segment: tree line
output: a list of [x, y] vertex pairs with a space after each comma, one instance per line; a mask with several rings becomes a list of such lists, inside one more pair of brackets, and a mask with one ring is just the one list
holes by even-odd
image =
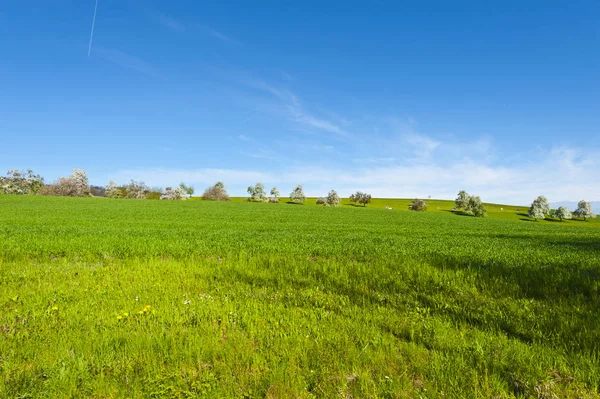
[[[97, 186], [90, 186], [86, 171], [81, 169], [74, 169], [70, 176], [61, 178], [51, 183], [45, 183], [43, 177], [29, 169], [25, 171], [9, 170], [5, 176], [0, 176], [0, 193], [9, 194], [35, 194], [57, 196], [73, 196], [77, 197], [94, 196], [129, 199], [182, 200], [189, 198], [195, 193], [195, 189], [181, 182], [179, 186], [162, 188], [158, 187], [148, 187], [145, 183], [132, 180], [126, 185], [118, 185], [111, 180], [105, 187]], [[534, 220], [544, 219], [548, 217], [557, 219], [561, 221], [579, 217], [586, 221], [596, 217], [592, 210], [592, 204], [584, 200], [579, 201], [577, 209], [572, 212], [563, 206], [552, 210], [546, 196], [538, 196], [531, 205], [527, 215]], [[457, 196], [452, 212], [462, 212], [478, 217], [486, 217], [487, 211], [480, 197], [471, 195], [462, 189]], [[275, 186], [267, 193], [262, 183], [257, 183], [247, 188], [249, 196], [247, 201], [276, 203], [280, 202], [280, 190]], [[218, 182], [205, 189], [201, 197], [203, 200], [222, 201], [229, 201], [230, 197], [223, 182]], [[336, 207], [341, 204], [341, 198], [335, 190], [331, 190], [326, 196], [317, 198], [316, 205]], [[365, 207], [372, 201], [372, 195], [358, 191], [349, 197], [351, 203]], [[297, 185], [289, 195], [289, 202], [297, 204], [304, 204], [306, 200], [302, 185]], [[409, 206], [410, 211], [426, 211], [428, 206], [424, 199], [414, 199]]]

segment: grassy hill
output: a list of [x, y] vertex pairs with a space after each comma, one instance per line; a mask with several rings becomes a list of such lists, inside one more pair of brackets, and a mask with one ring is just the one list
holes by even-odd
[[[484, 203], [488, 218], [493, 219], [533, 222], [528, 216], [528, 212], [529, 206], [501, 205], [503, 204]], [[412, 203], [413, 199], [383, 198], [374, 198], [370, 204], [365, 207], [351, 203], [348, 198], [342, 198], [342, 207], [372, 208], [381, 209], [389, 206], [395, 211], [399, 210], [408, 211], [408, 207]], [[442, 212], [445, 213], [452, 213], [459, 216], [470, 216], [460, 211], [454, 212], [455, 202], [449, 200], [425, 199], [428, 206], [427, 212], [432, 213]], [[547, 218], [549, 219], [539, 220], [538, 223], [552, 223], [559, 222], [563, 224], [568, 224], [580, 226], [600, 226], [600, 219], [589, 220], [585, 222], [580, 219], [565, 220], [561, 222], [557, 219]], [[232, 197], [231, 202], [248, 202], [246, 197]], [[316, 206], [316, 198], [307, 198], [305, 205], [309, 205]], [[288, 205], [289, 198], [283, 197], [280, 200], [280, 205]], [[192, 200], [201, 200], [201, 197], [193, 197]], [[275, 204], [268, 204], [271, 206]]]
[[[395, 211], [407, 207], [409, 200], [377, 200], [369, 207], [342, 206], [338, 208], [238, 202], [112, 200], [101, 198], [68, 198], [0, 196], [0, 397], [206, 397], [215, 398], [272, 397], [436, 397], [459, 398], [494, 397], [598, 397], [600, 388], [600, 233], [597, 222], [524, 222], [512, 207], [490, 212], [489, 219], [460, 216], [447, 211], [452, 203], [430, 201], [430, 212]], [[379, 208], [390, 204], [394, 211]]]

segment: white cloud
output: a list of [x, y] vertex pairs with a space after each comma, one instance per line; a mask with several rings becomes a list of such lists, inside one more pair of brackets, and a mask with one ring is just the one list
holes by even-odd
[[[526, 205], [539, 195], [546, 195], [551, 202], [587, 200], [592, 201], [600, 199], [600, 185], [595, 184], [600, 168], [600, 151], [586, 151], [570, 148], [559, 147], [546, 150], [542, 156], [535, 159], [526, 158], [527, 154], [522, 155], [522, 163], [511, 165], [489, 165], [486, 161], [457, 159], [440, 162], [434, 161], [430, 164], [392, 164], [381, 162], [362, 162], [358, 168], [349, 169], [340, 165], [292, 164], [290, 168], [269, 172], [254, 170], [222, 169], [158, 169], [122, 171], [114, 178], [123, 183], [131, 178], [144, 181], [151, 185], [172, 185], [183, 181], [193, 184], [210, 184], [220, 180], [231, 186], [233, 195], [244, 195], [244, 187], [258, 181], [279, 186], [284, 192], [298, 184], [303, 184], [308, 195], [313, 196], [323, 195], [330, 189], [335, 189], [345, 196], [356, 190], [365, 190], [376, 197], [425, 198], [430, 195], [434, 198], [453, 199], [459, 190], [464, 189], [473, 194], [481, 196], [484, 201], [511, 204]], [[257, 153], [262, 159], [270, 154]]]

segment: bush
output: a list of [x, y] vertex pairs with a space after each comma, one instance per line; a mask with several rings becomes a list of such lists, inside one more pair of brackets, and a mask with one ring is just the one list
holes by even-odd
[[427, 205], [425, 201], [420, 199], [414, 199], [410, 206], [409, 204], [409, 209], [415, 211], [426, 211], [427, 207]]
[[326, 206], [327, 204], [327, 199], [324, 197], [318, 197], [316, 201], [316, 202], [317, 205], [321, 205]]
[[202, 200], [221, 201], [229, 201], [230, 198], [227, 192], [223, 183], [218, 181], [214, 186], [207, 188], [204, 192], [202, 196]]

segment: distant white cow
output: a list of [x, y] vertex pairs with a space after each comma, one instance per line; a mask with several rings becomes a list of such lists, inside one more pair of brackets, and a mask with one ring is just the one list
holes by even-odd
[[389, 206], [386, 206], [385, 209], [387, 210], [391, 210], [393, 209]]
[[500, 208], [500, 211], [503, 211], [503, 208]]

